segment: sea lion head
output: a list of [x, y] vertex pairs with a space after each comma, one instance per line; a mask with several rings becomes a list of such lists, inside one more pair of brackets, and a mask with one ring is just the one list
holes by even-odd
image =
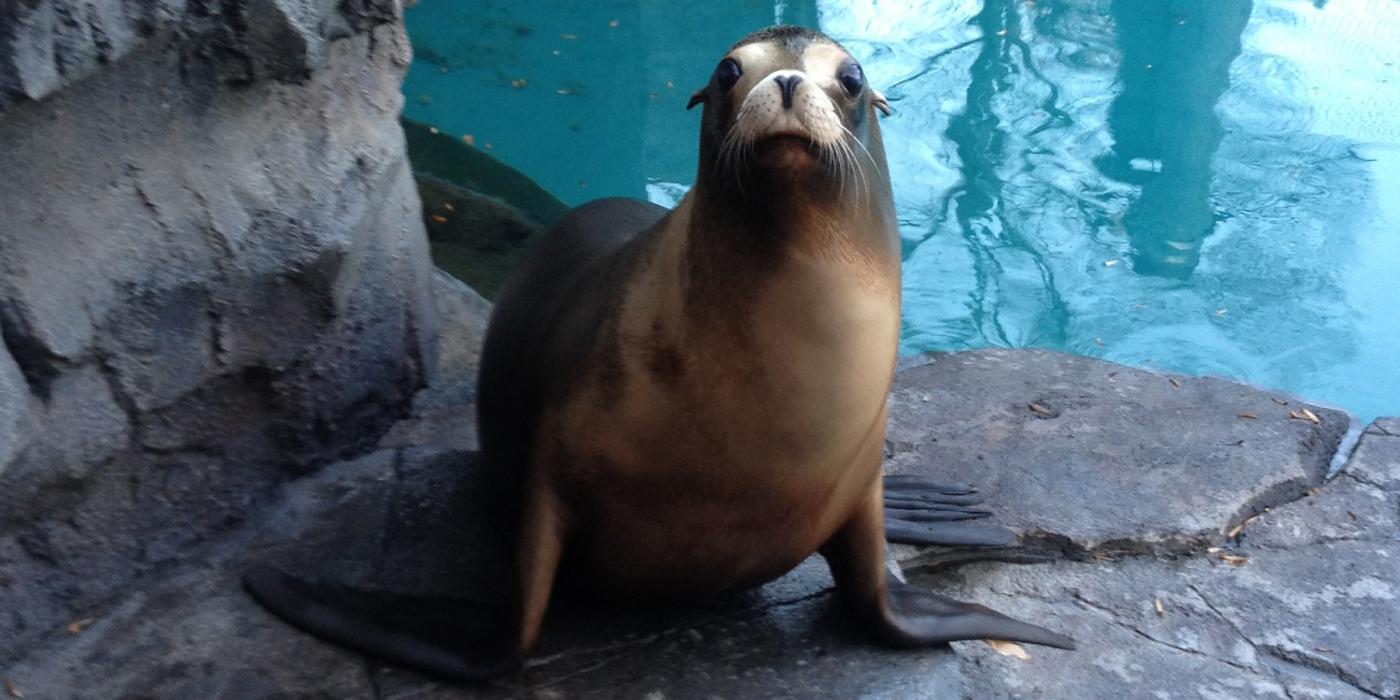
[[688, 108], [703, 103], [698, 186], [733, 190], [732, 196], [771, 196], [798, 184], [803, 192], [828, 197], [870, 195], [872, 186], [888, 189], [888, 175], [875, 111], [888, 112], [887, 100], [868, 83], [859, 63], [839, 43], [819, 32], [794, 26], [775, 26], [750, 34], [735, 44], [717, 64], [708, 84], [692, 96]]

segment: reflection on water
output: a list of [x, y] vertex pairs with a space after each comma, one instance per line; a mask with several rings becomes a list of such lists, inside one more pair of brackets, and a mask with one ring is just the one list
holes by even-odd
[[1240, 38], [1251, 12], [1252, 0], [1112, 0], [1111, 9], [1121, 58], [1117, 73], [1121, 90], [1110, 109], [1108, 125], [1114, 144], [1112, 151], [1096, 160], [1102, 172], [1117, 180], [1138, 185], [1141, 190], [1122, 220], [1132, 244], [1132, 265], [1137, 272], [1186, 279], [1195, 270], [1205, 237], [1213, 231], [1217, 215], [1211, 204], [1212, 163], [1223, 132], [1215, 107], [1229, 85], [1229, 67], [1241, 51]]
[[783, 19], [819, 27], [847, 43], [897, 109], [883, 124], [906, 252], [904, 351], [1033, 345], [1183, 372], [1231, 376], [1345, 406], [1365, 417], [1400, 413], [1400, 315], [1390, 300], [1400, 253], [1400, 6], [1396, 0], [950, 0], [804, 2], [606, 0], [592, 5], [526, 0], [475, 3], [470, 12], [451, 0], [423, 0], [406, 14], [418, 55], [406, 86], [409, 115], [474, 138], [572, 204], [611, 193], [671, 200], [693, 179], [697, 114], [683, 105], [733, 39], [784, 14]]

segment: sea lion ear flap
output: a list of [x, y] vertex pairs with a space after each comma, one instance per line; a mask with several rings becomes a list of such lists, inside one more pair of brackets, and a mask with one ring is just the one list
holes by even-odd
[[694, 93], [690, 98], [685, 109], [689, 110], [697, 105], [706, 101], [706, 88], [703, 87]]
[[873, 106], [880, 111], [883, 116], [890, 116], [892, 113], [888, 100], [880, 91], [871, 89]]

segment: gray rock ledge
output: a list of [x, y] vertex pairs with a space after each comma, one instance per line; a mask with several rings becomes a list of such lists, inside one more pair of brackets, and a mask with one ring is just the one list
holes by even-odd
[[[0, 676], [29, 697], [334, 697], [349, 698], [1074, 697], [1343, 698], [1400, 697], [1400, 671], [1392, 661], [1400, 638], [1400, 541], [1400, 423], [1383, 419], [1366, 431], [1344, 475], [1318, 487], [1330, 453], [1345, 428], [1345, 415], [1311, 407], [1322, 425], [1286, 416], [1298, 402], [1221, 380], [1174, 378], [1048, 352], [992, 350], [945, 355], [897, 375], [889, 468], [946, 475], [978, 483], [1005, 520], [1055, 561], [1034, 566], [989, 562], [931, 566], [961, 553], [900, 549], [915, 582], [1066, 631], [1081, 641], [1076, 653], [1027, 647], [1029, 660], [999, 654], [980, 641], [921, 651], [887, 650], [870, 644], [837, 609], [826, 570], [816, 558], [759, 591], [667, 610], [615, 610], [567, 600], [552, 609], [540, 647], [520, 675], [474, 688], [446, 685], [324, 644], [272, 619], [238, 590], [236, 572], [253, 559], [294, 568], [318, 559], [345, 581], [441, 592], [470, 579], [487, 589], [504, 555], [483, 525], [466, 516], [490, 500], [470, 479], [474, 443], [470, 372], [443, 365], [406, 418], [369, 453], [288, 484], [231, 534], [73, 614], [80, 632], [55, 627], [26, 649], [7, 649]], [[469, 290], [439, 279], [443, 327], [457, 330], [438, 350], [450, 363], [475, 356], [487, 309]], [[1033, 401], [1054, 416], [1038, 417]]]

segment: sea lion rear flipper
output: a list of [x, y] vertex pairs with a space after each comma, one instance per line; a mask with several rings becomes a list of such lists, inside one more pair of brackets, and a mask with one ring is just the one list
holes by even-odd
[[883, 495], [885, 536], [888, 541], [902, 544], [958, 546], [1003, 546], [1011, 544], [1015, 536], [1011, 530], [999, 525], [966, 522], [991, 515], [991, 511], [973, 507], [983, 502], [971, 486], [940, 482], [911, 475], [891, 475], [884, 478]]
[[501, 675], [519, 666], [514, 636], [516, 620], [512, 619], [510, 605], [493, 605], [460, 598], [406, 595], [383, 591], [361, 590], [337, 584], [306, 581], [269, 567], [257, 567], [243, 574], [243, 585], [258, 602], [283, 619], [330, 642], [455, 680], [474, 681]]
[[887, 603], [881, 632], [888, 641], [899, 646], [923, 646], [961, 640], [992, 639], [1028, 643], [1073, 650], [1076, 645], [1071, 638], [1044, 628], [1014, 619], [981, 605], [961, 602], [908, 585], [891, 578], [886, 581]]
[[996, 639], [1072, 649], [1075, 643], [1068, 637], [1037, 626], [1015, 620], [983, 606], [959, 602], [897, 581], [886, 575], [882, 498], [878, 489], [872, 489], [871, 495], [846, 524], [819, 550], [829, 565], [839, 593], [872, 632], [891, 645], [905, 647], [929, 646], [959, 640]]

